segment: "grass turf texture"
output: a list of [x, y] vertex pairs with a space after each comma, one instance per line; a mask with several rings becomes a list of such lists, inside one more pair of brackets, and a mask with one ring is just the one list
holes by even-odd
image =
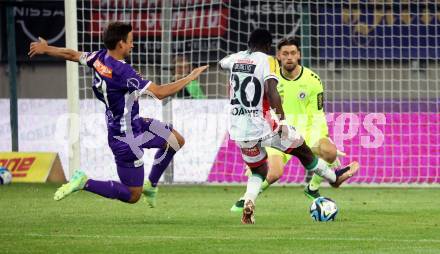
[[161, 186], [158, 198], [158, 208], [151, 209], [143, 202], [132, 205], [102, 198], [87, 192], [76, 193], [58, 203], [52, 200], [56, 185], [15, 184], [0, 187], [0, 236], [1, 242], [0, 253], [274, 253], [440, 253], [440, 189], [368, 188], [322, 189], [321, 193], [335, 200], [339, 207], [339, 213], [335, 222], [321, 223], [312, 221], [307, 210], [311, 202], [304, 197], [302, 187], [272, 187], [257, 200], [256, 225], [240, 225], [240, 214], [229, 212], [229, 208], [243, 192], [244, 187], [200, 186]]

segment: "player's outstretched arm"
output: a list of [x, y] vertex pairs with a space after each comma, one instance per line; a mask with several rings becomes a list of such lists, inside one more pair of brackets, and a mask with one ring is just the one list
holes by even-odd
[[162, 85], [158, 85], [153, 83], [148, 86], [147, 91], [151, 93], [156, 97], [159, 99], [163, 99], [167, 97], [176, 93], [182, 89], [193, 80], [197, 79], [203, 71], [204, 71], [208, 68], [208, 64], [194, 69], [189, 75], [183, 78], [171, 83]]
[[278, 83], [275, 79], [269, 79], [265, 81], [265, 89], [266, 89], [269, 102], [271, 108], [275, 110], [277, 112], [275, 112], [279, 118], [279, 120], [284, 120], [285, 118], [284, 111], [283, 111], [281, 98], [276, 88]]
[[30, 43], [30, 49], [28, 53], [29, 57], [31, 58], [35, 56], [36, 55], [40, 55], [45, 54], [54, 57], [72, 61], [79, 62], [80, 57], [82, 53], [71, 49], [57, 47], [48, 45], [47, 41], [40, 37], [39, 36], [39, 41]]

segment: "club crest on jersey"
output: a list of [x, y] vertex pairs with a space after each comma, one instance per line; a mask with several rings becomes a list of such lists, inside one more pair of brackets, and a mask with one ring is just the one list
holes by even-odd
[[307, 95], [304, 91], [300, 91], [298, 94], [298, 98], [301, 100], [304, 100], [305, 99]]

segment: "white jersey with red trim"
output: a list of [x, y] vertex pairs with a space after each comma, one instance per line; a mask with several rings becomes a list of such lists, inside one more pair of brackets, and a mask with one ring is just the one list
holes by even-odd
[[269, 103], [266, 96], [264, 86], [265, 81], [272, 78], [278, 81], [276, 71], [278, 63], [275, 58], [261, 52], [241, 51], [224, 58], [219, 63], [222, 68], [230, 70], [230, 114], [229, 133], [232, 139], [236, 141], [247, 141], [259, 139], [271, 134], [274, 131], [273, 126], [273, 121], [271, 121]]

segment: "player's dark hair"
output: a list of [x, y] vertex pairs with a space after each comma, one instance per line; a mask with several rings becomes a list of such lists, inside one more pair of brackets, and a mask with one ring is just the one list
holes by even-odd
[[300, 49], [300, 42], [298, 38], [294, 37], [285, 37], [287, 38], [283, 38], [277, 45], [277, 50], [279, 50], [284, 46], [288, 46], [292, 45], [296, 46], [299, 51]]
[[248, 47], [251, 49], [257, 48], [257, 49], [266, 47], [270, 47], [272, 43], [272, 37], [271, 33], [267, 30], [263, 29], [255, 29], [251, 34], [248, 41]]
[[121, 22], [111, 22], [104, 31], [103, 34], [103, 39], [104, 45], [107, 49], [111, 50], [115, 49], [118, 42], [122, 40], [122, 41], [126, 42], [128, 35], [128, 33], [132, 31], [132, 26], [129, 24]]

